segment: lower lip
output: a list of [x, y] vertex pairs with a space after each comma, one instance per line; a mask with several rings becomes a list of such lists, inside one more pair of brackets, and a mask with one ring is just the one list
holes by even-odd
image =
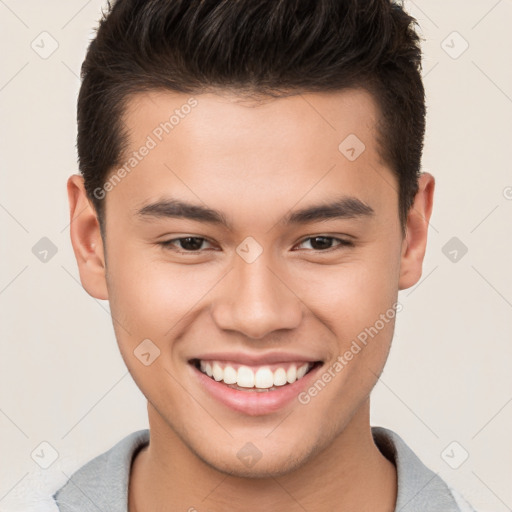
[[213, 398], [228, 407], [234, 410], [251, 416], [255, 416], [269, 414], [277, 411], [283, 408], [299, 395], [304, 389], [308, 387], [322, 365], [320, 365], [314, 368], [302, 378], [296, 381], [292, 384], [288, 384], [271, 391], [262, 392], [254, 391], [242, 391], [232, 388], [225, 384], [214, 380], [203, 373], [193, 365], [190, 365], [194, 373], [198, 378], [200, 383]]

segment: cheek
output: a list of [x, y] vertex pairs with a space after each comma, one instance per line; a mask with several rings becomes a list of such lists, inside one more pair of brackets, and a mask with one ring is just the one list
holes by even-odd
[[361, 330], [374, 324], [379, 318], [381, 314], [385, 314], [392, 306], [396, 302], [398, 290], [399, 262], [399, 253], [385, 247], [381, 247], [367, 251], [362, 255], [336, 266], [319, 266], [309, 272], [307, 281], [302, 285], [300, 295], [313, 312], [327, 324], [342, 339], [356, 336]]
[[[302, 291], [313, 316], [329, 328], [328, 336], [333, 342], [330, 358], [319, 377], [300, 398], [302, 404], [308, 404], [319, 411], [318, 415], [312, 415], [312, 419], [321, 417], [321, 411], [328, 409], [333, 411], [332, 406], [336, 403], [336, 413], [330, 416], [336, 430], [343, 427], [342, 423], [369, 395], [382, 371], [389, 353], [397, 311], [396, 305], [399, 258], [391, 249], [388, 253], [382, 246], [372, 254], [368, 253], [358, 261], [353, 260], [345, 266], [326, 267], [310, 273], [307, 284]], [[318, 419], [318, 428], [322, 427], [322, 420]]]
[[[157, 258], [145, 256], [143, 251], [135, 249], [119, 255], [114, 250], [109, 261], [109, 276], [108, 280], [109, 296], [112, 314], [119, 320], [123, 319], [123, 324], [134, 341], [146, 338], [163, 340], [179, 332], [181, 322], [194, 308], [214, 285], [218, 279], [217, 275], [212, 275], [212, 268], [190, 265], [175, 265]], [[120, 330], [123, 341], [127, 338], [127, 333]]]
[[[144, 258], [142, 251], [122, 254], [112, 251], [109, 261], [109, 276], [108, 281], [110, 306], [117, 342], [125, 364], [139, 387], [147, 397], [152, 397], [152, 401], [166, 400], [176, 408], [179, 401], [179, 393], [172, 392], [175, 386], [163, 386], [165, 382], [174, 383], [168, 372], [172, 366], [170, 359], [180, 357], [179, 351], [170, 349], [177, 344], [180, 334], [185, 331], [190, 322], [189, 314], [193, 314], [201, 300], [218, 279], [214, 279], [205, 272], [194, 266], [179, 266]], [[150, 361], [147, 367], [142, 354], [150, 352]]]

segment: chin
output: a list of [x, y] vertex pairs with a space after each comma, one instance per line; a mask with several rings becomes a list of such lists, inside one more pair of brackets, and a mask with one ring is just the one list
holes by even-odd
[[251, 467], [244, 467], [237, 458], [230, 463], [223, 462], [212, 466], [213, 468], [222, 473], [234, 477], [248, 479], [264, 479], [281, 477], [293, 472], [302, 466], [303, 462], [296, 460], [268, 460], [265, 462], [261, 459]]
[[[241, 449], [237, 453], [234, 458], [231, 451], [224, 454], [216, 453], [217, 457], [212, 458], [210, 453], [207, 459], [200, 454], [196, 454], [202, 461], [213, 469], [219, 472], [233, 477], [257, 479], [274, 478], [281, 477], [291, 473], [299, 469], [304, 465], [315, 455], [316, 451], [313, 446], [309, 451], [305, 450], [304, 444], [300, 444], [300, 453], [296, 450], [288, 450], [284, 453], [277, 452], [273, 449], [270, 454], [265, 455], [265, 450], [260, 451], [253, 445], [248, 443]], [[295, 453], [290, 456], [290, 451]]]

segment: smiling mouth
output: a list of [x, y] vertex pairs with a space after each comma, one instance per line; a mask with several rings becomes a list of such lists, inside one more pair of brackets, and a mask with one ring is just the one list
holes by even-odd
[[192, 359], [190, 362], [195, 368], [213, 380], [222, 383], [231, 388], [242, 391], [249, 392], [267, 392], [276, 390], [285, 387], [298, 381], [315, 368], [324, 364], [320, 361], [304, 362], [290, 362], [278, 364], [256, 366], [256, 367], [223, 362], [221, 361]]

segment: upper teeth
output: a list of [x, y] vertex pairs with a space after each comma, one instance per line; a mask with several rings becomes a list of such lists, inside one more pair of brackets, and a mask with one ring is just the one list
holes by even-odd
[[240, 366], [236, 369], [230, 365], [222, 364], [216, 361], [210, 362], [200, 361], [200, 368], [202, 372], [213, 378], [217, 381], [222, 381], [226, 384], [236, 384], [241, 387], [250, 388], [254, 387], [263, 389], [275, 386], [282, 386], [288, 383], [292, 383], [302, 378], [311, 367], [312, 363], [306, 363], [299, 366], [293, 363], [286, 369], [282, 366], [273, 371], [267, 366], [263, 366], [254, 370], [250, 367], [246, 366]]

